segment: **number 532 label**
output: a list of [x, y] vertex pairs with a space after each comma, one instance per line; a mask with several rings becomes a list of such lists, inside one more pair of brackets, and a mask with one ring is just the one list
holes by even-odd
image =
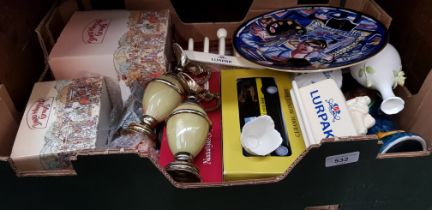
[[346, 153], [338, 155], [330, 156], [326, 157], [325, 162], [325, 167], [329, 167], [343, 165], [353, 163], [358, 161], [360, 152], [356, 151], [357, 152]]

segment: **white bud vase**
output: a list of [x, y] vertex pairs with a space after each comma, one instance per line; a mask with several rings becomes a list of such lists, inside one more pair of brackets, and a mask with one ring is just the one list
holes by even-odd
[[380, 108], [383, 112], [390, 115], [399, 113], [404, 107], [405, 101], [394, 94], [393, 90], [398, 84], [403, 86], [405, 79], [404, 74], [402, 70], [401, 59], [396, 49], [391, 44], [387, 44], [383, 50], [376, 55], [365, 62], [351, 67], [351, 74], [359, 83], [365, 87], [377, 90], [379, 91], [383, 99]]

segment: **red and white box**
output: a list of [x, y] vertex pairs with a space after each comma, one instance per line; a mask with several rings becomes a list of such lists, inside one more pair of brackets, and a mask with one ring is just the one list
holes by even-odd
[[138, 11], [116, 10], [110, 10], [106, 11], [76, 11], [64, 28], [50, 54], [48, 62], [56, 80], [64, 80], [77, 78], [85, 76], [106, 76], [119, 83], [122, 94], [123, 101], [125, 101], [130, 94], [130, 87], [133, 81], [137, 81], [144, 83], [150, 79], [161, 75], [167, 71], [169, 62], [168, 57], [170, 50], [169, 23], [170, 25], [169, 10], [157, 11]]

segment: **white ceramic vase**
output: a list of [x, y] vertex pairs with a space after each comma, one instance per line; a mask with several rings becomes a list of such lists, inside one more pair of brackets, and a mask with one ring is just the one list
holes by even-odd
[[394, 95], [393, 89], [398, 85], [403, 86], [405, 79], [404, 73], [402, 70], [401, 60], [398, 52], [391, 44], [387, 44], [383, 50], [376, 55], [365, 62], [351, 67], [351, 74], [359, 83], [365, 87], [377, 90], [379, 91], [383, 99], [380, 108], [383, 112], [390, 115], [399, 113], [404, 107], [404, 100]]

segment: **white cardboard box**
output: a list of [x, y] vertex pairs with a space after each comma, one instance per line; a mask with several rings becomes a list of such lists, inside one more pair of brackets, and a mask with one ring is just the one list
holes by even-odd
[[107, 11], [79, 11], [75, 12], [66, 25], [51, 52], [48, 61], [55, 78], [59, 80], [71, 79], [86, 76], [99, 75], [108, 77], [115, 81], [119, 82], [122, 94], [123, 101], [125, 101], [130, 94], [129, 87], [133, 81], [138, 81], [144, 83], [150, 79], [159, 76], [167, 71], [168, 65], [168, 57], [170, 50], [169, 39], [169, 14], [168, 10], [158, 11], [141, 11], [109, 10]]
[[57, 171], [72, 170], [69, 159], [70, 155], [78, 151], [104, 147], [107, 142], [109, 131], [110, 119], [110, 115], [112, 108], [105, 83], [103, 77], [92, 77], [77, 79], [36, 83], [27, 105], [16, 136], [11, 155], [11, 159], [18, 174], [43, 174], [47, 171]]

